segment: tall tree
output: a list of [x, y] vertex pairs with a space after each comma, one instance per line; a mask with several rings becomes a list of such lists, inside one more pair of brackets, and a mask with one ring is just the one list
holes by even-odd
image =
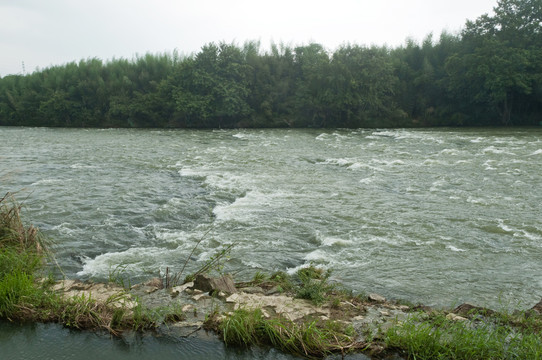
[[240, 49], [232, 44], [220, 43], [219, 45], [211, 44], [204, 46], [194, 59], [187, 60], [178, 71], [180, 71], [179, 80], [174, 96], [176, 103], [176, 108], [186, 119], [186, 126], [221, 127], [233, 127], [237, 121], [245, 118], [252, 112], [247, 102], [249, 91], [249, 75], [252, 69], [247, 63]]
[[[463, 34], [463, 46], [461, 51], [449, 59], [446, 64], [450, 77], [450, 90], [458, 94], [462, 93], [466, 101], [474, 109], [469, 112], [479, 114], [483, 118], [483, 109], [488, 107], [496, 112], [501, 120], [501, 124], [508, 125], [516, 122], [513, 115], [515, 113], [524, 118], [523, 123], [528, 122], [530, 110], [523, 106], [515, 106], [519, 104], [525, 105], [534, 88], [539, 87], [542, 61], [540, 57], [540, 41], [542, 33], [542, 0], [499, 0], [493, 16], [485, 14], [474, 21], [468, 21]], [[535, 108], [539, 109], [540, 99], [530, 99], [538, 103]], [[486, 118], [485, 122], [492, 121]]]

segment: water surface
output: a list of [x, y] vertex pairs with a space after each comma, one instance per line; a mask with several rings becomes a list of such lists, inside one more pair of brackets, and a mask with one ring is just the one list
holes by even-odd
[[312, 263], [333, 270], [334, 279], [357, 292], [378, 292], [388, 297], [441, 306], [467, 301], [494, 307], [509, 304], [530, 307], [541, 299], [542, 224], [540, 220], [542, 197], [542, 129], [292, 130], [229, 130], [225, 131], [9, 128], [0, 128], [0, 192], [17, 191], [18, 199], [24, 201], [26, 216], [56, 242], [57, 260], [68, 277], [105, 280], [120, 264], [126, 277], [136, 281], [181, 268], [195, 244], [203, 238], [187, 267], [192, 272], [226, 244], [236, 243], [225, 270], [236, 272], [239, 278], [249, 278], [257, 271], [292, 271]]

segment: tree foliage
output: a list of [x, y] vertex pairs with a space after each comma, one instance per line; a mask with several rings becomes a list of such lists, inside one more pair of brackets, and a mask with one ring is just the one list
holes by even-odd
[[542, 112], [542, 0], [499, 0], [493, 12], [466, 23], [462, 32], [456, 35], [443, 32], [437, 40], [430, 34], [421, 43], [408, 39], [404, 45], [395, 49], [346, 44], [331, 52], [316, 42], [294, 47], [273, 43], [269, 51], [262, 51], [258, 42], [248, 42], [241, 46], [231, 43], [206, 44], [197, 54], [181, 58], [177, 53], [137, 56], [133, 60], [115, 59], [105, 62], [94, 58], [52, 67], [23, 76], [11, 75], [0, 78], [0, 125], [84, 127], [181, 127], [204, 128], [259, 127], [360, 127], [512, 125], [539, 125]]

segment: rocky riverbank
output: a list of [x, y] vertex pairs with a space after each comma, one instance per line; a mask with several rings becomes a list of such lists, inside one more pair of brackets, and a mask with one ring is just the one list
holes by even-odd
[[[462, 323], [477, 327], [484, 318], [496, 318], [497, 312], [465, 303], [450, 311], [436, 310], [423, 306], [407, 305], [388, 300], [376, 293], [365, 296], [353, 296], [343, 291], [330, 290], [325, 301], [319, 305], [310, 300], [297, 298], [292, 291], [285, 291], [276, 281], [268, 280], [235, 283], [229, 275], [215, 278], [200, 274], [193, 281], [182, 285], [165, 288], [161, 279], [156, 278], [128, 289], [114, 283], [84, 283], [72, 280], [63, 280], [55, 283], [53, 289], [65, 299], [89, 298], [110, 308], [126, 310], [126, 317], [138, 304], [152, 312], [161, 309], [175, 309], [175, 311], [165, 311], [161, 320], [153, 330], [181, 337], [197, 336], [198, 332], [212, 330], [228, 343], [228, 336], [224, 325], [239, 313], [248, 314], [258, 312], [261, 322], [270, 323], [279, 319], [285, 331], [294, 331], [312, 326], [324, 329], [335, 329], [331, 336], [337, 339], [326, 343], [328, 347], [313, 351], [300, 344], [297, 356], [318, 357], [334, 352], [341, 354], [349, 352], [362, 352], [369, 356], [380, 357], [403, 350], [390, 345], [386, 338], [389, 331], [420, 317], [440, 316], [451, 323]], [[542, 302], [521, 316], [539, 316], [542, 309]], [[234, 345], [250, 346], [249, 340], [245, 344], [233, 341]]]

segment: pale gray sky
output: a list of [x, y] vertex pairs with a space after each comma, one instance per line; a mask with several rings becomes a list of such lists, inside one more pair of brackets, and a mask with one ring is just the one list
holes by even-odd
[[264, 50], [269, 49], [270, 42], [298, 45], [317, 42], [332, 50], [345, 43], [387, 45], [395, 47], [403, 44], [408, 37], [421, 40], [432, 31], [437, 38], [443, 29], [454, 33], [462, 28], [467, 18], [473, 20], [485, 13], [491, 13], [498, 0], [277, 0], [264, 2], [255, 0], [202, 0], [194, 1], [172, 0], [0, 0], [0, 76], [21, 73], [23, 60], [28, 73], [54, 65], [59, 65], [85, 58], [97, 57], [106, 60], [114, 58], [131, 58], [136, 54], [178, 51], [182, 54], [196, 52], [206, 43], [224, 41], [242, 45], [245, 40], [260, 40]]

